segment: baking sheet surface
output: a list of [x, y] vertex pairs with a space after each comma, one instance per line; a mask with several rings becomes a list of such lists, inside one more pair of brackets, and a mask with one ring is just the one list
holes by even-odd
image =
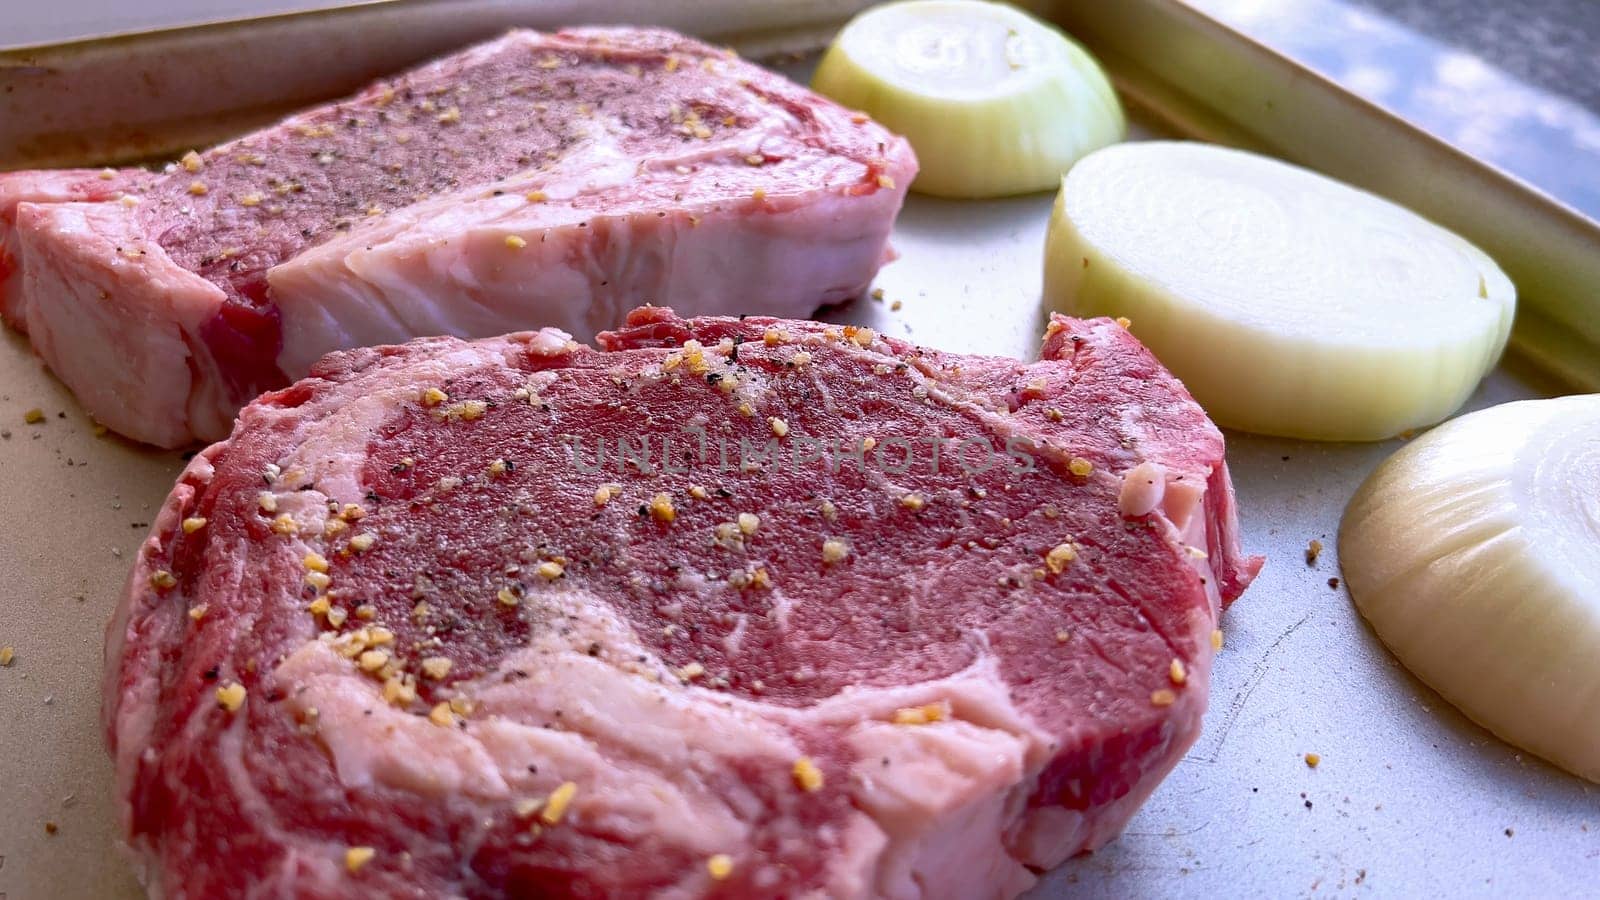
[[[1591, 897], [1600, 878], [1600, 790], [1499, 741], [1468, 721], [1399, 666], [1357, 614], [1344, 588], [1329, 585], [1339, 575], [1335, 537], [1343, 507], [1359, 483], [1400, 444], [1322, 444], [1229, 433], [1229, 462], [1238, 495], [1246, 550], [1269, 557], [1262, 575], [1222, 619], [1226, 643], [1214, 666], [1210, 709], [1201, 738], [1114, 844], [1047, 875], [1035, 897], [1109, 898], [1196, 896]], [[861, 301], [830, 316], [941, 348], [1029, 357], [1036, 355], [1044, 315], [1039, 306], [1041, 250], [1052, 196], [970, 204], [912, 197], [897, 227], [896, 246], [906, 255], [881, 273], [885, 302]], [[1512, 359], [1489, 377], [1468, 404], [1469, 410], [1558, 390]], [[1305, 554], [1312, 539], [1325, 545], [1314, 566]], [[1322, 756], [1314, 771], [1303, 762], [1308, 751]]]
[[[1590, 892], [1600, 871], [1600, 797], [1592, 787], [1508, 747], [1464, 720], [1397, 666], [1359, 619], [1343, 589], [1328, 583], [1338, 574], [1334, 538], [1341, 509], [1358, 482], [1397, 445], [1322, 445], [1230, 434], [1230, 461], [1238, 492], [1247, 550], [1269, 556], [1268, 568], [1222, 621], [1228, 639], [1214, 671], [1211, 708], [1201, 739], [1113, 845], [1046, 876], [1038, 897], [1257, 896], [1576, 896]], [[183, 462], [179, 454], [142, 450], [111, 435], [98, 436], [70, 396], [35, 361], [22, 338], [7, 332], [0, 344], [0, 588], [0, 644], [16, 647], [16, 662], [0, 671], [0, 898], [137, 897], [137, 887], [115, 847], [109, 764], [102, 747], [98, 716], [103, 628], [144, 530]], [[946, 202], [912, 196], [899, 222], [894, 243], [903, 256], [881, 273], [882, 301], [863, 298], [826, 315], [945, 350], [1033, 357], [1042, 328], [1040, 255], [1052, 197], [1041, 195], [995, 202]], [[1474, 408], [1551, 391], [1512, 363], [1493, 374], [1470, 402]], [[1314, 538], [1327, 547], [1313, 566], [1304, 550]], [[43, 423], [25, 424], [25, 410], [44, 410]], [[1315, 771], [1302, 762], [1307, 751], [1323, 757]]]

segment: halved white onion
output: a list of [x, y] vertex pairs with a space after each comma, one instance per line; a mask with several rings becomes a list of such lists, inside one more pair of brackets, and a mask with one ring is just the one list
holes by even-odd
[[1402, 663], [1470, 717], [1504, 739], [1588, 779], [1600, 782], [1600, 394], [1508, 403], [1464, 416], [1437, 428], [1399, 451], [1375, 471], [1349, 504], [1340, 529], [1339, 548], [1344, 577], [1359, 610]]
[[1178, 142], [1145, 142], [1108, 147], [1082, 160], [1064, 179], [1046, 242], [1045, 301], [1068, 314], [1128, 316], [1136, 334], [1180, 378], [1219, 424], [1254, 432], [1323, 440], [1375, 440], [1439, 421], [1457, 409], [1504, 350], [1515, 305], [1515, 288], [1493, 261], [1468, 242], [1397, 205], [1306, 170], [1258, 155], [1208, 145]]
[[1107, 78], [1087, 52], [1053, 28], [1008, 5], [970, 0], [913, 0], [876, 7], [857, 16], [842, 30], [815, 70], [812, 88], [847, 106], [863, 110], [910, 141], [922, 167], [912, 187], [917, 192], [952, 198], [993, 197], [1053, 189], [1062, 173], [1086, 153], [1124, 138], [1126, 128], [1123, 113]]

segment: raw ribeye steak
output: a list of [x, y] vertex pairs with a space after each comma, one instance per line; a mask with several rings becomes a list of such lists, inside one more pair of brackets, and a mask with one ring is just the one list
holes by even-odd
[[1182, 387], [1117, 323], [1054, 318], [1039, 362], [940, 354], [854, 328], [757, 317], [680, 319], [665, 309], [640, 309], [592, 349], [549, 330], [471, 342], [446, 337], [329, 355], [303, 381], [247, 405], [231, 437], [196, 456], [158, 516], [110, 633], [106, 713], [126, 836], [160, 896], [473, 897], [1011, 897], [1035, 882], [1035, 872], [1112, 839], [1200, 732], [1218, 615], [1261, 565], [1240, 555], [1222, 437]]
[[917, 165], [908, 144], [875, 123], [731, 54], [672, 33], [637, 29], [578, 29], [550, 34], [520, 31], [442, 60], [155, 172], [129, 170], [0, 173], [0, 316], [28, 333], [36, 350], [99, 422], [139, 440], [168, 447], [226, 436], [238, 408], [263, 390], [285, 386], [327, 351], [442, 334], [479, 337], [549, 325], [588, 338], [640, 303], [670, 304], [693, 313], [803, 316], [861, 292], [886, 258], [888, 233]]

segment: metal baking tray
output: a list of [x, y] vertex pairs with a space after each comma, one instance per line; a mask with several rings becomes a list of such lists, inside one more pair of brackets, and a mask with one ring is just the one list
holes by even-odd
[[[1249, 550], [1269, 555], [1267, 570], [1222, 621], [1228, 640], [1216, 666], [1204, 735], [1114, 844], [1046, 875], [1035, 897], [1256, 896], [1578, 896], [1593, 892], [1600, 869], [1600, 792], [1476, 728], [1398, 666], [1362, 622], [1340, 586], [1333, 538], [1346, 499], [1395, 444], [1317, 444], [1229, 434], [1229, 452]], [[0, 353], [0, 641], [16, 648], [16, 663], [0, 671], [0, 898], [137, 897], [138, 889], [115, 846], [116, 823], [98, 716], [103, 627], [137, 546], [183, 459], [96, 433], [70, 396], [33, 358], [23, 338], [7, 332]], [[368, 79], [520, 24], [541, 27], [599, 21], [664, 24], [724, 41], [803, 79], [810, 51], [862, 4], [859, 0], [544, 2], [391, 0], [334, 11], [287, 15], [0, 52], [0, 168], [113, 162], [161, 155], [225, 137], [299, 106], [346, 93]], [[1135, 133], [1221, 141], [1277, 154], [1392, 197], [1468, 235], [1495, 255], [1519, 283], [1521, 328], [1565, 329], [1579, 337], [1600, 326], [1594, 305], [1573, 324], [1556, 311], [1600, 281], [1600, 227], [1516, 181], [1464, 156], [1175, 0], [1030, 4], [1085, 42], [1107, 64], [1136, 121]], [[883, 300], [861, 299], [825, 314], [946, 350], [1033, 357], [1042, 329], [1039, 270], [1050, 195], [977, 203], [912, 197], [898, 222], [894, 243], [903, 256], [880, 274]], [[1512, 355], [1473, 396], [1469, 408], [1596, 385], [1585, 366]], [[1305, 555], [1312, 539], [1327, 547], [1313, 565]], [[43, 424], [24, 424], [25, 409], [45, 410]]]

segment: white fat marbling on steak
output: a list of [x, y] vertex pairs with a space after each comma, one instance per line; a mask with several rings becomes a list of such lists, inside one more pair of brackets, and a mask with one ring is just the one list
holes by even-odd
[[[929, 890], [1009, 896], [1028, 887], [1036, 870], [1111, 839], [1199, 732], [1217, 614], [1260, 566], [1239, 553], [1220, 434], [1132, 337], [1109, 321], [1053, 320], [1041, 363], [938, 355], [854, 329], [757, 319], [685, 320], [648, 308], [597, 352], [551, 330], [474, 343], [438, 339], [339, 355], [318, 366], [317, 377], [250, 406], [234, 439], [201, 453], [172, 494], [142, 552], [109, 645], [108, 716], [130, 839], [163, 890], [219, 889], [239, 871], [266, 892], [498, 895], [588, 890], [696, 898], [728, 889], [748, 895], [912, 898]], [[734, 439], [782, 437], [779, 416], [799, 433], [859, 443], [892, 421], [908, 432], [1034, 442], [1034, 470], [974, 473], [829, 470], [628, 473], [612, 476], [570, 469], [558, 439], [668, 432], [701, 420]], [[1132, 517], [1118, 507], [1128, 474], [1147, 461], [1161, 463], [1160, 503]], [[375, 849], [361, 868], [338, 866], [346, 847]], [[736, 377], [752, 392], [745, 397], [719, 388]]]
[[[908, 143], [874, 123], [730, 53], [663, 30], [581, 27], [551, 34], [512, 32], [157, 170], [0, 173], [0, 317], [25, 330], [48, 363], [99, 421], [136, 439], [171, 447], [225, 436], [234, 413], [252, 397], [303, 376], [324, 352], [439, 334], [485, 336], [551, 324], [588, 338], [643, 302], [707, 313], [759, 312], [798, 317], [860, 294], [889, 258], [888, 233], [917, 167]], [[103, 367], [107, 347], [115, 349], [124, 378]]]
[[[289, 702], [302, 716], [316, 719], [316, 736], [334, 758], [343, 785], [366, 790], [379, 783], [440, 800], [460, 795], [509, 802], [536, 795], [538, 781], [527, 771], [530, 758], [586, 786], [570, 809], [642, 834], [671, 835], [691, 854], [759, 854], [737, 809], [758, 803], [708, 789], [704, 777], [737, 759], [785, 769], [802, 752], [790, 735], [797, 729], [842, 725], [855, 756], [849, 791], [858, 810], [846, 826], [872, 849], [840, 873], [841, 883], [883, 897], [909, 896], [934, 879], [957, 895], [1026, 888], [1033, 876], [998, 843], [1002, 825], [1023, 815], [1032, 772], [1046, 761], [1052, 739], [1012, 703], [993, 656], [982, 655], [970, 668], [948, 678], [896, 687], [849, 690], [809, 708], [795, 709], [732, 698], [698, 687], [661, 661], [599, 598], [573, 589], [541, 591], [523, 610], [528, 616], [555, 614], [573, 626], [563, 634], [547, 631], [479, 678], [455, 685], [459, 696], [472, 698], [473, 715], [444, 730], [384, 703], [379, 685], [333, 651], [331, 635], [308, 641], [276, 670], [280, 683], [293, 686]], [[948, 707], [949, 719], [914, 729], [890, 722], [897, 710], [931, 704]], [[957, 849], [975, 839], [991, 841], [989, 868], [972, 869]]]

